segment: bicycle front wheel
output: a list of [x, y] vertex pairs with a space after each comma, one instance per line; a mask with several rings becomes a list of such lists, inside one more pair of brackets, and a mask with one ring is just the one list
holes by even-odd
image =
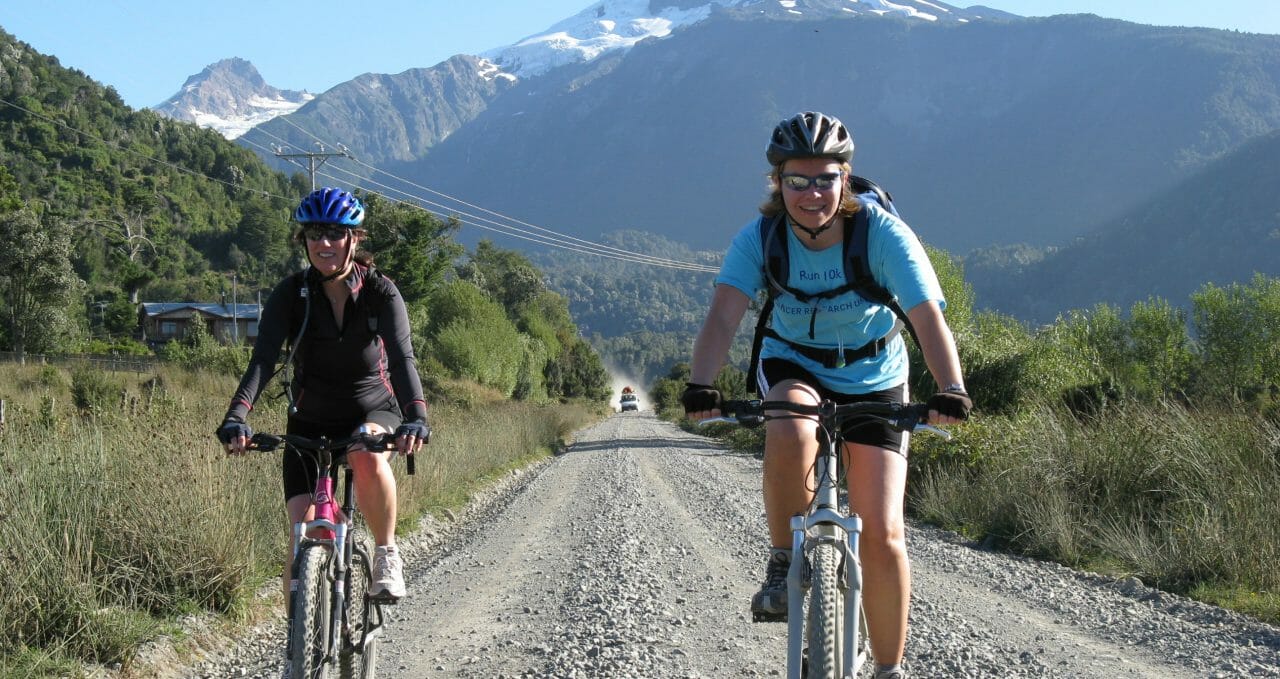
[[378, 614], [375, 604], [368, 600], [367, 595], [371, 581], [371, 569], [367, 541], [360, 539], [353, 550], [349, 572], [348, 597], [343, 628], [344, 639], [339, 652], [338, 665], [340, 679], [374, 679], [377, 650], [376, 638], [365, 639], [366, 634], [372, 630], [376, 623], [375, 618]]
[[321, 545], [311, 545], [302, 549], [298, 555], [298, 587], [291, 616], [291, 677], [298, 679], [325, 679], [328, 667], [325, 663], [330, 616], [330, 554], [327, 548]]
[[838, 570], [840, 559], [838, 548], [835, 544], [823, 543], [815, 546], [812, 553], [812, 581], [807, 622], [807, 679], [842, 679], [840, 670], [841, 654], [840, 650], [843, 597], [839, 590]]

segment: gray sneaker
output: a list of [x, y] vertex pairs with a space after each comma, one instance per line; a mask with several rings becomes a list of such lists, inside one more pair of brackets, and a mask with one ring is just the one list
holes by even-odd
[[372, 576], [372, 584], [369, 591], [369, 597], [393, 603], [406, 595], [406, 590], [403, 575], [403, 563], [397, 550], [388, 552], [386, 546], [377, 546], [373, 555]]
[[791, 562], [790, 552], [780, 551], [772, 554], [766, 565], [766, 576], [761, 588], [752, 598], [751, 607], [754, 622], [786, 621], [788, 609], [787, 575]]
[[891, 666], [879, 666], [873, 676], [873, 679], [906, 679], [907, 675], [900, 665], [893, 665]]

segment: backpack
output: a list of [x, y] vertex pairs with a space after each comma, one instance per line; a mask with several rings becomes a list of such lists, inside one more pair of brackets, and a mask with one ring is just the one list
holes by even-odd
[[[766, 287], [766, 299], [759, 314], [753, 339], [747, 384], [748, 391], [758, 390], [757, 371], [763, 339], [767, 336], [786, 343], [801, 354], [818, 361], [829, 367], [840, 367], [858, 360], [876, 355], [905, 327], [915, 339], [915, 332], [903, 310], [892, 293], [877, 282], [871, 272], [868, 260], [869, 219], [867, 210], [863, 209], [853, 215], [851, 228], [846, 229], [843, 243], [845, 283], [839, 287], [816, 293], [806, 293], [786, 285], [789, 278], [789, 262], [785, 212], [760, 220], [760, 238], [764, 252]], [[818, 299], [827, 299], [853, 291], [870, 302], [889, 307], [899, 320], [888, 334], [861, 347], [843, 350], [825, 349], [796, 344], [779, 336], [769, 325], [775, 299], [780, 293], [787, 292], [803, 303]], [[890, 194], [872, 181], [858, 176], [850, 176], [849, 185], [865, 205], [873, 201], [892, 214], [898, 216]], [[811, 315], [810, 339], [813, 339], [816, 312]]]
[[[272, 375], [272, 379], [283, 372], [287, 375], [283, 382], [283, 395], [288, 401], [290, 414], [296, 413], [296, 408], [288, 373], [309, 321], [311, 312], [311, 286], [307, 279], [311, 266], [289, 276], [295, 291], [291, 298], [289, 329], [286, 336], [289, 348], [285, 359]], [[375, 294], [383, 299], [373, 302], [377, 309], [381, 309], [386, 300], [384, 293], [375, 281], [384, 278], [383, 274], [373, 266], [369, 266], [364, 290], [361, 294]], [[370, 334], [376, 334], [378, 327], [378, 314], [372, 313], [367, 316], [367, 327]]]

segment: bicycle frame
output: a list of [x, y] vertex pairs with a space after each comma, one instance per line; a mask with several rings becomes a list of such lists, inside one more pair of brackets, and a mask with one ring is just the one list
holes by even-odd
[[[304, 549], [317, 545], [326, 547], [333, 562], [334, 580], [330, 603], [330, 627], [326, 635], [326, 663], [337, 657], [344, 631], [342, 627], [346, 621], [348, 576], [354, 551], [364, 548], [355, 546], [351, 528], [356, 513], [353, 471], [343, 464], [343, 500], [340, 506], [334, 497], [335, 486], [333, 454], [329, 448], [317, 451], [320, 470], [312, 497], [314, 520], [295, 523], [293, 530], [293, 564], [291, 573], [289, 611], [293, 610], [298, 584], [299, 556]], [[370, 641], [380, 635], [383, 623], [380, 605], [373, 604], [369, 622], [364, 626], [359, 640], [352, 640], [360, 653]], [[290, 658], [293, 649], [289, 648], [287, 653]]]
[[841, 564], [839, 589], [844, 592], [842, 634], [838, 636], [843, 669], [841, 676], [856, 676], [867, 656], [860, 640], [862, 584], [859, 542], [863, 520], [855, 513], [844, 514], [839, 508], [839, 437], [828, 437], [820, 423], [818, 430], [820, 449], [814, 465], [814, 477], [817, 482], [814, 498], [806, 514], [792, 516], [790, 523], [792, 534], [792, 559], [787, 578], [788, 594], [788, 628], [787, 679], [799, 679], [802, 675], [805, 646], [805, 590], [810, 589], [809, 558], [814, 546], [822, 542], [838, 546]]
[[[318, 468], [317, 480], [311, 497], [314, 519], [310, 521], [302, 521], [294, 524], [292, 537], [293, 555], [289, 586], [288, 627], [286, 657], [291, 659], [295, 650], [292, 646], [294, 618], [293, 613], [296, 603], [302, 552], [314, 545], [327, 546], [330, 560], [335, 558], [334, 545], [345, 545], [336, 555], [334, 591], [330, 603], [330, 616], [331, 628], [326, 630], [325, 661], [329, 662], [335, 655], [334, 643], [338, 637], [334, 632], [334, 623], [339, 621], [337, 614], [342, 611], [345, 588], [348, 551], [345, 546], [348, 534], [348, 517], [353, 515], [344, 511], [339, 516], [339, 509], [333, 495], [334, 487], [332, 451], [324, 446], [317, 450]], [[344, 496], [352, 496], [350, 478], [344, 486]], [[309, 537], [312, 531], [316, 532], [316, 537]]]
[[[323, 633], [324, 664], [331, 664], [343, 648], [344, 638], [350, 634], [347, 597], [353, 559], [358, 553], [366, 564], [371, 562], [364, 546], [356, 544], [352, 527], [357, 511], [352, 469], [344, 464], [343, 452], [335, 461], [334, 449], [344, 450], [351, 444], [362, 440], [370, 450], [394, 450], [394, 439], [389, 435], [374, 437], [363, 434], [332, 441], [324, 437], [314, 440], [289, 435], [279, 436], [257, 434], [252, 442], [258, 450], [273, 450], [284, 442], [295, 448], [316, 453], [318, 474], [312, 496], [313, 520], [296, 522], [293, 527], [293, 561], [290, 576], [286, 657], [293, 659], [293, 636], [302, 556], [306, 550], [318, 547], [325, 549], [333, 578], [329, 602], [329, 626]], [[369, 599], [366, 592], [365, 601], [360, 602], [362, 619], [360, 638], [348, 640], [351, 649], [360, 654], [381, 634], [384, 620], [379, 602]], [[342, 501], [341, 506], [334, 497], [336, 483], [335, 470], [343, 468]], [[413, 456], [406, 457], [408, 474], [414, 474]]]
[[864, 637], [865, 627], [862, 608], [863, 583], [859, 545], [863, 522], [855, 512], [842, 513], [839, 503], [839, 466], [843, 443], [840, 433], [845, 419], [865, 417], [884, 422], [896, 431], [928, 430], [949, 439], [951, 435], [946, 431], [927, 424], [928, 408], [922, 404], [853, 403], [841, 405], [825, 400], [816, 405], [776, 401], [726, 401], [721, 406], [724, 416], [702, 420], [700, 424], [720, 421], [753, 426], [780, 416], [767, 414], [771, 409], [790, 413], [781, 417], [799, 416], [816, 419], [819, 450], [813, 466], [814, 496], [805, 513], [793, 516], [789, 522], [792, 533], [791, 562], [787, 576], [788, 608], [787, 679], [801, 679], [805, 669], [806, 643], [814, 643], [813, 621], [805, 619], [805, 605], [814, 589], [814, 553], [821, 552], [823, 564], [829, 556], [827, 547], [834, 547], [837, 554], [834, 566], [835, 590], [842, 607], [839, 618], [828, 619], [835, 626], [833, 644], [823, 637], [824, 651], [835, 651], [828, 658], [839, 665], [837, 677], [856, 677], [868, 656]]

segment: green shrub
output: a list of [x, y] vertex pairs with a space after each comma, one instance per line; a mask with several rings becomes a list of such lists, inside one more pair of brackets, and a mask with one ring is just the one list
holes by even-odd
[[110, 377], [108, 373], [88, 367], [80, 367], [73, 370], [71, 377], [71, 388], [73, 403], [78, 409], [87, 414], [102, 416], [119, 409], [124, 388], [120, 382]]
[[40, 385], [48, 389], [59, 390], [64, 389], [68, 386], [66, 377], [61, 370], [54, 366], [50, 365], [45, 365], [40, 368], [36, 381]]
[[473, 380], [483, 385], [495, 388], [505, 396], [510, 396], [514, 391], [523, 356], [521, 336], [504, 316], [492, 316], [486, 319], [461, 319], [446, 326], [435, 338], [435, 357], [449, 369], [453, 376]]

